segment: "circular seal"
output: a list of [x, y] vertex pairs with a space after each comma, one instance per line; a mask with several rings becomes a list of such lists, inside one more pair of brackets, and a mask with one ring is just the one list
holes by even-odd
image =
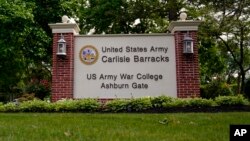
[[98, 57], [98, 55], [99, 55], [97, 50], [94, 46], [90, 45], [87, 45], [83, 47], [80, 51], [79, 56], [80, 54], [80, 59], [83, 63], [87, 65], [91, 65], [95, 63], [97, 61]]

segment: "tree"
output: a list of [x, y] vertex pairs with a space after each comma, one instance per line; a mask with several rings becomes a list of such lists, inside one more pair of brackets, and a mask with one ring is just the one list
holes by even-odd
[[[228, 63], [232, 66], [237, 66], [236, 71], [233, 73], [238, 73], [238, 80], [239, 92], [242, 93], [244, 92], [245, 82], [246, 76], [246, 72], [250, 70], [250, 65], [249, 67], [250, 60], [249, 56], [250, 50], [249, 46], [250, 32], [250, 1], [248, 0], [223, 1], [215, 0], [210, 1], [206, 0], [204, 1], [191, 1], [193, 7], [189, 8], [195, 13], [197, 17], [201, 18], [205, 21], [203, 25], [203, 31], [206, 37], [212, 37], [215, 39], [219, 49], [224, 52], [224, 56], [228, 58], [228, 61], [233, 61]], [[199, 9], [199, 14], [194, 12], [194, 8]]]
[[131, 33], [139, 33], [162, 32], [166, 32], [169, 20], [174, 20], [178, 18], [179, 12], [183, 5], [183, 0], [171, 0], [167, 1], [151, 0], [109, 0], [111, 1], [103, 0], [78, 0], [80, 1], [74, 0], [76, 1], [69, 3], [74, 7], [78, 7], [76, 13], [72, 13], [71, 17], [78, 19], [79, 26], [81, 30], [81, 33], [85, 34], [89, 32], [90, 29], [95, 29], [95, 33], [99, 34], [104, 33], [108, 34]]
[[[53, 23], [58, 22], [63, 14], [71, 13], [72, 12], [60, 3], [66, 1], [48, 0], [1, 0], [0, 3], [0, 52], [1, 52], [0, 57], [0, 93], [14, 93], [13, 91], [17, 88], [24, 92], [26, 88], [34, 79], [38, 81], [39, 84], [44, 79], [50, 81], [51, 77], [51, 73], [50, 71], [52, 51], [51, 45], [52, 37], [51, 29], [49, 28], [48, 23]], [[12, 96], [10, 100], [13, 98]]]
[[0, 37], [0, 53], [1, 51], [0, 57], [1, 61], [0, 62], [0, 87], [1, 91], [5, 91], [10, 92], [16, 86], [21, 83], [24, 77], [25, 65], [25, 61], [24, 63], [25, 58], [23, 55], [24, 51], [22, 49], [23, 42], [25, 39], [25, 35], [27, 32], [28, 28], [27, 24], [29, 24], [33, 19], [33, 18], [30, 7], [28, 9], [26, 4], [20, 1], [14, 1], [16, 2], [8, 1], [0, 1]]
[[217, 44], [216, 45], [215, 39], [204, 36], [201, 35], [204, 33], [200, 32], [199, 33], [199, 40], [201, 44], [199, 46], [199, 61], [200, 65], [201, 81], [201, 85], [209, 83], [214, 80], [212, 79], [214, 78], [219, 79], [223, 79], [225, 78], [226, 64], [227, 60], [223, 57], [223, 52], [220, 51]]

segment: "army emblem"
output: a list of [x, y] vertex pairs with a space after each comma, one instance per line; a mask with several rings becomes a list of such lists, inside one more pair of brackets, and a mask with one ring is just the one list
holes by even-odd
[[79, 53], [80, 56], [80, 59], [83, 63], [87, 65], [91, 65], [95, 63], [97, 61], [98, 57], [98, 55], [99, 55], [97, 50], [94, 46], [88, 45], [84, 46], [80, 51], [80, 55]]

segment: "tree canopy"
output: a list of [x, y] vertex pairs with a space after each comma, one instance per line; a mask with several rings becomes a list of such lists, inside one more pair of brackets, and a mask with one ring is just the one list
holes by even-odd
[[[13, 93], [12, 91], [15, 89], [20, 89], [20, 91], [24, 91], [24, 87], [30, 83], [32, 79], [38, 79], [39, 81], [43, 79], [49, 79], [50, 75], [51, 47], [51, 31], [48, 26], [48, 23], [58, 21], [60, 18], [60, 14], [56, 11], [60, 8], [52, 7], [48, 7], [51, 2], [47, 1], [17, 0], [1, 0], [0, 3], [0, 52], [1, 52], [0, 59], [0, 93]], [[50, 11], [51, 12], [57, 14], [57, 18], [49, 16], [48, 9], [54, 9], [55, 11]], [[40, 11], [46, 11], [47, 15], [42, 15]], [[40, 3], [44, 3], [40, 5]]]
[[190, 14], [192, 14], [199, 18], [203, 19], [204, 23], [201, 27], [200, 33], [202, 40], [202, 50], [206, 49], [211, 52], [211, 46], [204, 46], [208, 40], [214, 40], [213, 42], [216, 46], [217, 52], [220, 56], [215, 66], [219, 66], [218, 69], [219, 71], [221, 65], [217, 64], [223, 59], [225, 70], [220, 72], [223, 73], [227, 76], [231, 76], [234, 72], [238, 74], [238, 84], [239, 88], [238, 92], [243, 93], [245, 85], [246, 78], [246, 74], [250, 69], [250, 41], [250, 4], [250, 0], [221, 1], [217, 0], [207, 1], [191, 1]]

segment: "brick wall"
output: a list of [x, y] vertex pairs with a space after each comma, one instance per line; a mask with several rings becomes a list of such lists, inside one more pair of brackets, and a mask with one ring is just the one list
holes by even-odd
[[59, 100], [63, 98], [73, 98], [73, 83], [74, 63], [74, 37], [73, 33], [63, 33], [64, 39], [66, 42], [66, 51], [67, 55], [65, 56], [58, 56], [56, 55], [57, 51], [57, 42], [61, 37], [61, 33], [54, 33], [53, 38], [53, 55], [52, 62], [53, 60], [52, 67], [52, 100], [53, 102]]
[[[199, 97], [200, 95], [200, 86], [199, 67], [198, 56], [197, 37], [197, 31], [188, 31], [190, 32], [184, 31], [177, 31], [173, 33], [175, 37], [176, 55], [176, 61], [177, 89], [177, 97], [181, 98], [194, 97]], [[188, 34], [194, 41], [194, 53], [192, 54], [183, 54], [183, 41], [185, 34]]]

